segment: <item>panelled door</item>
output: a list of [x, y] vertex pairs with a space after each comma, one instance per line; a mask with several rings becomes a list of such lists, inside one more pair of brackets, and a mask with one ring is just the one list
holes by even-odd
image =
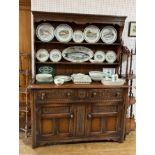
[[41, 140], [55, 140], [64, 137], [69, 137], [73, 136], [74, 132], [74, 112], [72, 104], [62, 103], [64, 104], [59, 103], [53, 104], [55, 103], [50, 104], [46, 104], [42, 103], [43, 104], [38, 104], [36, 110], [37, 126], [36, 130], [37, 138], [39, 138]]
[[122, 107], [123, 102], [115, 101], [105, 101], [101, 103], [94, 103], [90, 104], [88, 108], [87, 107], [86, 118], [86, 124], [87, 136], [97, 136], [111, 135], [116, 136], [118, 135], [120, 130], [121, 130], [121, 110], [123, 106]]

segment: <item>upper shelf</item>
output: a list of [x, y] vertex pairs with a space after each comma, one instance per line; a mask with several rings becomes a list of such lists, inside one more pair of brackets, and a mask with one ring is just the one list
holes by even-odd
[[44, 62], [40, 62], [36, 61], [37, 64], [61, 64], [66, 65], [64, 64], [69, 65], [78, 65], [76, 64], [81, 65], [105, 65], [110, 66], [115, 65], [119, 65], [121, 64], [117, 62], [115, 63], [105, 63], [107, 62], [102, 63], [98, 63], [84, 62], [80, 63], [72, 62], [63, 61], [65, 62], [62, 61], [58, 62], [48, 62], [50, 61]]
[[35, 43], [42, 44], [61, 44], [74, 45], [97, 45], [110, 46], [114, 46], [112, 45], [118, 46], [122, 44], [120, 43], [107, 44], [102, 42], [94, 43], [88, 43], [84, 42], [80, 43], [70, 42], [64, 43], [56, 41], [44, 42], [36, 40]]
[[136, 79], [136, 75], [134, 74], [126, 74], [128, 75], [124, 74], [123, 73], [122, 77], [128, 79], [126, 80], [131, 80]]
[[93, 23], [104, 24], [116, 24], [120, 26], [124, 26], [125, 20], [128, 17], [126, 16], [119, 16], [105, 15], [83, 14], [68, 13], [60, 12], [59, 13], [53, 12], [42, 12], [34, 11], [32, 12], [34, 17], [34, 22], [45, 21], [52, 21], [57, 22], [55, 21], [65, 22], [67, 21], [71, 23], [73, 22], [79, 24], [89, 24]]

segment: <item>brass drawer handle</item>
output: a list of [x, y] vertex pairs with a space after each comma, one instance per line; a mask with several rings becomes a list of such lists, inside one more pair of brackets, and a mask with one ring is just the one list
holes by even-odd
[[88, 114], [88, 118], [92, 118], [92, 114]]
[[72, 112], [70, 115], [71, 120], [73, 117], [74, 119], [74, 116]]
[[70, 97], [71, 95], [71, 93], [69, 92], [67, 92], [67, 96]]
[[121, 95], [121, 93], [117, 92], [116, 95], [116, 97], [120, 97]]
[[44, 100], [45, 98], [45, 93], [41, 93], [41, 100]]
[[97, 93], [95, 92], [93, 92], [93, 96], [97, 96]]

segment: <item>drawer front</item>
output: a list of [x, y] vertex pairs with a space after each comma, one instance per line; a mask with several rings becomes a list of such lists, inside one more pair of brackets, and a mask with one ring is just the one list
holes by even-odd
[[123, 90], [121, 89], [90, 89], [89, 91], [88, 89], [88, 95], [90, 99], [91, 97], [91, 100], [123, 100]]
[[53, 102], [57, 101], [55, 102], [63, 100], [69, 101], [70, 99], [71, 101], [75, 99], [75, 91], [72, 89], [51, 89], [49, 90], [45, 90], [37, 91], [36, 94], [36, 98], [37, 102], [51, 102], [55, 101]]
[[123, 99], [123, 90], [121, 89], [52, 89], [50, 90], [41, 90], [36, 92], [36, 99], [38, 103], [43, 102], [50, 102], [50, 103], [54, 102], [58, 102], [63, 101], [70, 102], [70, 103], [87, 101], [92, 102], [103, 100], [110, 100], [108, 101], [115, 100], [122, 101]]

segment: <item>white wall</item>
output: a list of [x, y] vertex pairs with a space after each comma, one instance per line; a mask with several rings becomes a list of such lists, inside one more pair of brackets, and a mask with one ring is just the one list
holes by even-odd
[[[54, 12], [58, 12], [77, 13], [95, 14], [112, 15], [118, 15], [127, 16], [127, 17], [124, 30], [123, 35], [124, 44], [130, 49], [135, 49], [135, 38], [133, 37], [128, 37], [128, 29], [129, 21], [136, 21], [136, 0], [31, 0], [31, 10], [35, 11]], [[134, 74], [136, 71], [136, 66], [135, 55], [133, 58], [133, 66]], [[123, 66], [123, 71], [125, 71], [125, 62]], [[133, 83], [134, 83], [135, 86], [135, 80]], [[135, 95], [135, 91], [134, 89], [134, 93]]]

